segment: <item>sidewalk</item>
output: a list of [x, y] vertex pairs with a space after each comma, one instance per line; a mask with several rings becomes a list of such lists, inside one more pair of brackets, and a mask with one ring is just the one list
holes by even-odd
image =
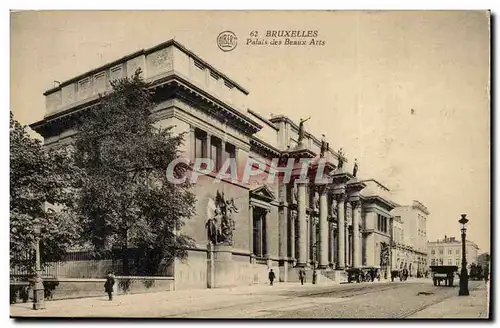
[[309, 284], [302, 286], [298, 283], [278, 283], [273, 286], [264, 285], [241, 286], [230, 288], [222, 288], [163, 292], [126, 295], [117, 295], [113, 301], [109, 301], [103, 291], [103, 297], [50, 301], [45, 303], [46, 309], [36, 311], [32, 309], [32, 303], [18, 303], [10, 306], [10, 317], [163, 317], [181, 314], [187, 311], [203, 311], [231, 305], [243, 305], [256, 302], [282, 299], [284, 297], [277, 295], [279, 291], [312, 290], [321, 289], [325, 285], [315, 285]]
[[409, 319], [420, 318], [438, 318], [447, 319], [484, 318], [484, 319], [488, 318], [489, 308], [489, 286], [482, 282], [478, 287], [469, 291], [470, 295], [468, 296], [460, 296], [456, 295], [444, 300], [410, 316]]

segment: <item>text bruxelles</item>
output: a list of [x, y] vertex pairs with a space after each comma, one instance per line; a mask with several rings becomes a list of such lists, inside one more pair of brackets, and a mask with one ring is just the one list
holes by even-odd
[[318, 32], [317, 30], [302, 31], [294, 30], [267, 30], [266, 33], [266, 37], [297, 37], [302, 38], [317, 37], [319, 33]]

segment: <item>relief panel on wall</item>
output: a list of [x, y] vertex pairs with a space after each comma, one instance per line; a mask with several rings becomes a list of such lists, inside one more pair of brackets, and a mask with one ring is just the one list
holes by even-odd
[[75, 84], [71, 84], [62, 88], [62, 103], [63, 105], [67, 105], [72, 103], [76, 101], [76, 86]]
[[128, 61], [127, 64], [127, 76], [131, 77], [132, 76], [133, 76], [138, 68], [141, 68], [144, 75], [145, 66], [144, 63], [144, 56], [139, 56]]
[[46, 109], [48, 113], [54, 111], [55, 111], [60, 107], [61, 103], [61, 93], [62, 92], [58, 91], [46, 96]]
[[97, 94], [102, 93], [106, 91], [106, 72], [100, 72], [94, 76], [93, 91], [94, 94]]
[[90, 77], [89, 79], [88, 77], [84, 79], [79, 81], [78, 84], [78, 100], [82, 100], [88, 98], [90, 95]]
[[148, 55], [147, 59], [148, 65], [147, 64], [148, 72], [148, 76], [151, 77], [173, 70], [173, 52], [171, 46], [157, 51]]
[[123, 67], [120, 63], [120, 65], [112, 67], [109, 74], [110, 76], [110, 81], [116, 80], [124, 77], [123, 71]]

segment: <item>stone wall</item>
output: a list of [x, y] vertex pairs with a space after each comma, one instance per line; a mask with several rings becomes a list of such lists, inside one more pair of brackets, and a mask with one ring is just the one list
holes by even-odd
[[[44, 286], [46, 290], [46, 296], [47, 300], [51, 300], [70, 299], [88, 297], [100, 297], [107, 298], [104, 288], [105, 279], [96, 279], [48, 278], [44, 278]], [[173, 290], [173, 278], [165, 277], [116, 277], [116, 281], [118, 285], [118, 291], [117, 295], [145, 293], [160, 292]], [[28, 286], [30, 298], [32, 299], [32, 288]], [[126, 285], [126, 290], [123, 289]]]

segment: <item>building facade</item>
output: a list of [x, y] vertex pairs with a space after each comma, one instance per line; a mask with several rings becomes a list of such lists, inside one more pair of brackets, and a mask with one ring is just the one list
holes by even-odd
[[[132, 75], [140, 67], [144, 78], [155, 92], [156, 109], [153, 114], [159, 127], [174, 126], [174, 133], [188, 132], [182, 151], [192, 161], [197, 158], [212, 158], [217, 170], [230, 158], [237, 163], [237, 175], [241, 176], [240, 168], [251, 162], [253, 166], [264, 167], [264, 174], [255, 176], [247, 183], [228, 178], [218, 179], [215, 171], [203, 174], [194, 187], [197, 198], [195, 216], [187, 221], [183, 231], [195, 240], [196, 246], [188, 251], [188, 261], [175, 261], [167, 271], [173, 276], [176, 289], [216, 287], [250, 284], [266, 281], [269, 268], [273, 268], [280, 281], [298, 280], [297, 268], [318, 268], [321, 279], [339, 279], [339, 275], [348, 266], [390, 266], [388, 252], [391, 236], [391, 211], [396, 205], [381, 195], [360, 193], [368, 185], [349, 172], [347, 158], [329, 148], [320, 150], [326, 144], [304, 128], [304, 122], [297, 123], [285, 116], [278, 115], [268, 119], [247, 108], [248, 91], [236, 82], [176, 41], [171, 40], [149, 49], [144, 49], [64, 82], [44, 93], [46, 100], [46, 115], [42, 121], [32, 124], [32, 128], [43, 136], [45, 147], [60, 147], [70, 143], [75, 131], [75, 117], [82, 111], [98, 103], [100, 95], [111, 90], [110, 81]], [[308, 182], [301, 179], [301, 170], [294, 169], [290, 183], [277, 179], [269, 183], [267, 179], [270, 173], [291, 162], [295, 165], [306, 163], [308, 173], [313, 176], [321, 168], [332, 179], [327, 183]], [[213, 237], [211, 227], [216, 218], [230, 223], [230, 229], [224, 233], [224, 243]], [[192, 166], [194, 172], [202, 173], [200, 169]]]
[[[461, 267], [462, 251], [462, 244], [461, 239], [457, 239], [453, 237], [444, 236], [443, 239], [431, 242], [428, 242], [429, 260], [430, 265], [453, 265]], [[466, 240], [466, 249], [467, 267], [470, 268], [471, 263], [478, 264], [478, 256], [479, 248], [474, 242]]]
[[398, 205], [392, 201], [392, 196], [389, 189], [377, 180], [370, 179], [362, 181], [367, 185], [361, 192], [363, 207], [363, 266], [374, 267], [379, 267], [382, 272], [382, 277], [388, 277], [389, 270], [391, 266], [392, 260], [391, 254], [392, 234], [393, 228], [392, 224], [391, 211]]
[[429, 264], [427, 259], [426, 226], [428, 217], [430, 213], [426, 206], [418, 201], [414, 200], [412, 205], [402, 206], [398, 206], [393, 209], [391, 213], [393, 218], [394, 235], [393, 254], [393, 270], [408, 269], [410, 276], [417, 276], [426, 272]]

